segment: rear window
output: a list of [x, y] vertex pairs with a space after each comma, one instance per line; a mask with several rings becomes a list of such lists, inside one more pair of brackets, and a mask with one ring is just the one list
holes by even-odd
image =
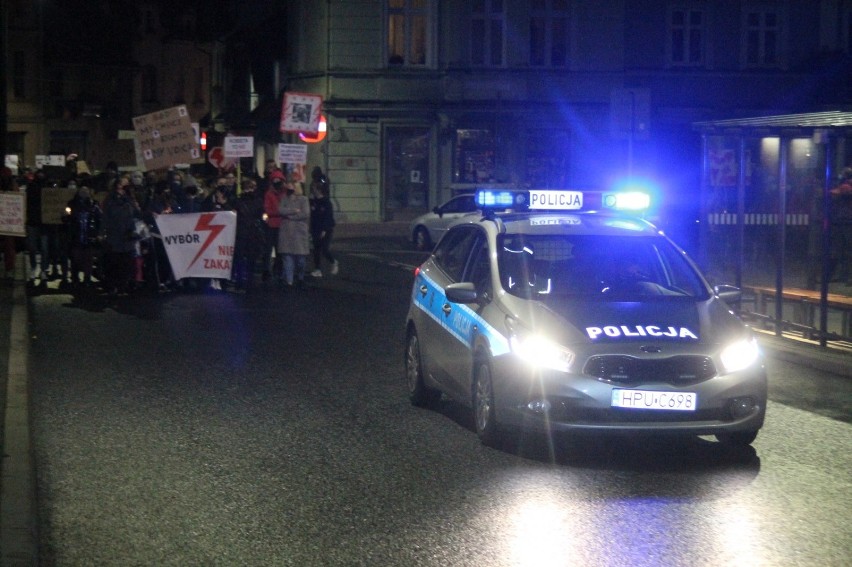
[[657, 236], [537, 235], [505, 234], [498, 241], [499, 270], [502, 287], [509, 293], [519, 297], [544, 301], [582, 297], [595, 300], [622, 300], [640, 298], [692, 297], [702, 299], [709, 297], [709, 291], [696, 271], [680, 251], [665, 238]]

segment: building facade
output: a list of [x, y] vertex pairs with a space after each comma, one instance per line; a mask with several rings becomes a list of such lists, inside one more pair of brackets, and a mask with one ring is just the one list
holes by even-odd
[[690, 126], [695, 121], [828, 109], [850, 104], [849, 62], [852, 2], [845, 0], [710, 1], [612, 0], [469, 0], [298, 0], [289, 2], [287, 44], [286, 91], [322, 94], [330, 132], [324, 141], [309, 148], [309, 167], [320, 164], [331, 178], [341, 219], [372, 222], [409, 219], [455, 194], [483, 184], [605, 188], [626, 176], [652, 179], [677, 209], [687, 210], [700, 182], [701, 141]]

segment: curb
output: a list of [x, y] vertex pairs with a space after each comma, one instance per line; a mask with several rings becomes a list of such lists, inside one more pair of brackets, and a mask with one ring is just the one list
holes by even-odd
[[831, 349], [827, 349], [790, 338], [779, 338], [774, 335], [770, 335], [756, 332], [758, 342], [766, 355], [771, 358], [793, 363], [817, 370], [834, 374], [852, 379], [852, 353]]

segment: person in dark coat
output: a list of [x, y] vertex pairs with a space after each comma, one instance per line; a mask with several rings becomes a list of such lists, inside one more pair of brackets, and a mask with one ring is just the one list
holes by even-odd
[[257, 190], [257, 182], [253, 179], [249, 179], [244, 182], [243, 190], [235, 202], [235, 210], [237, 214], [237, 226], [234, 259], [234, 269], [233, 276], [237, 289], [249, 290], [252, 286], [254, 272], [258, 262], [267, 249], [266, 238], [266, 224], [263, 219], [264, 211], [264, 200]]
[[335, 276], [338, 272], [338, 262], [331, 253], [330, 249], [335, 223], [333, 205], [330, 199], [330, 185], [327, 178], [319, 167], [315, 167], [312, 172], [312, 181], [310, 187], [310, 228], [313, 245], [313, 253], [314, 269], [311, 273], [311, 277], [323, 277], [321, 262], [324, 257], [330, 265], [330, 273]]
[[118, 177], [113, 183], [113, 187], [104, 202], [101, 231], [104, 245], [104, 267], [105, 289], [111, 294], [130, 291], [130, 286], [134, 272], [133, 256], [135, 251], [137, 208], [128, 194], [129, 178], [125, 177]]
[[73, 199], [68, 202], [68, 214], [66, 218], [71, 264], [71, 283], [75, 286], [79, 284], [80, 271], [83, 273], [83, 285], [87, 287], [91, 285], [95, 249], [99, 240], [102, 213], [98, 204], [91, 196], [91, 190], [87, 187], [80, 187]]

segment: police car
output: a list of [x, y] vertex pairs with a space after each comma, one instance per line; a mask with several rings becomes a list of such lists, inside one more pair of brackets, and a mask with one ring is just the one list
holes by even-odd
[[482, 213], [461, 218], [438, 243], [428, 260], [416, 269], [406, 329], [405, 367], [410, 401], [417, 406], [430, 406], [444, 394], [472, 407], [476, 431], [485, 444], [498, 444], [506, 430], [523, 428], [549, 432], [642, 432], [716, 436], [718, 441], [736, 445], [750, 445], [764, 422], [768, 386], [763, 359], [752, 333], [724, 302], [738, 299], [740, 291], [729, 286], [711, 287], [687, 255], [650, 223], [622, 211], [647, 205], [646, 196], [626, 193], [587, 193], [560, 190], [504, 191], [479, 190], [474, 197]]

